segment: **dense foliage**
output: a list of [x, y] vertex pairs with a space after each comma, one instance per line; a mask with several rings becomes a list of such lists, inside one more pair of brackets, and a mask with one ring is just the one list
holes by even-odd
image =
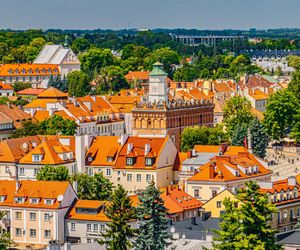
[[92, 176], [83, 173], [81, 174], [76, 174], [72, 176], [72, 182], [76, 181], [77, 183], [77, 194], [80, 199], [93, 200], [106, 200], [108, 199], [113, 187], [111, 182], [102, 175], [102, 173], [95, 174]]
[[202, 127], [188, 127], [183, 130], [181, 137], [181, 149], [182, 151], [186, 151], [190, 150], [194, 148], [194, 145], [219, 145], [220, 143], [228, 140], [227, 136], [223, 131], [221, 127], [214, 127], [212, 128], [204, 126], [200, 126]]
[[[5, 249], [10, 249], [9, 247], [11, 246], [13, 242], [12, 241], [10, 237], [10, 235], [7, 231], [6, 229], [2, 228], [1, 227], [0, 234], [0, 249], [7, 250]], [[1, 222], [2, 220], [6, 215], [6, 212], [2, 211], [0, 211], [0, 218]]]
[[80, 97], [84, 96], [88, 94], [90, 90], [90, 86], [89, 83], [90, 79], [87, 74], [82, 71], [73, 71], [67, 75], [68, 89], [69, 96]]
[[47, 165], [39, 169], [39, 170], [36, 177], [38, 179], [36, 180], [53, 181], [65, 181], [69, 179], [69, 174], [68, 169], [64, 166], [51, 166]]
[[254, 182], [245, 183], [247, 188], [239, 189], [236, 197], [238, 201], [239, 206], [235, 206], [236, 202], [227, 198], [223, 202], [226, 211], [222, 216], [222, 220], [220, 224], [221, 229], [215, 232], [217, 235], [214, 239], [213, 247], [217, 250], [238, 249], [261, 250], [272, 250], [281, 249], [281, 247], [276, 243], [275, 232], [270, 226], [271, 215], [276, 212], [275, 205], [269, 203], [267, 195], [261, 193], [258, 184]]
[[132, 206], [132, 202], [128, 195], [127, 191], [120, 185], [118, 185], [111, 195], [111, 201], [107, 205], [105, 211], [105, 215], [111, 220], [107, 224], [107, 229], [102, 235], [103, 239], [99, 240], [99, 243], [105, 245], [106, 249], [113, 250], [124, 250], [132, 248], [132, 238], [136, 235], [135, 231], [128, 223], [134, 219], [135, 215], [135, 210]]
[[135, 243], [135, 249], [140, 250], [148, 249], [151, 250], [164, 250], [167, 244], [167, 240], [169, 237], [167, 231], [168, 226], [167, 211], [163, 200], [160, 196], [160, 191], [155, 187], [155, 183], [152, 181], [141, 195], [139, 195], [139, 201], [140, 203], [137, 208], [137, 218], [139, 221], [139, 230], [137, 239]]
[[254, 117], [251, 112], [251, 104], [249, 100], [248, 100], [244, 97], [238, 96], [234, 96], [227, 101], [225, 106], [224, 109], [223, 121], [226, 128], [226, 130], [231, 137], [238, 126], [243, 126], [247, 127]]

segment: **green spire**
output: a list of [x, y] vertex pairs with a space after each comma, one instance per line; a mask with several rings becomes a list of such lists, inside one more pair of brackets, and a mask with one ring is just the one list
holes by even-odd
[[157, 62], [153, 64], [153, 69], [150, 73], [149, 75], [152, 76], [167, 76], [167, 74], [163, 69], [163, 64], [159, 63], [161, 62]]
[[64, 47], [67, 48], [69, 47], [69, 39], [68, 35], [65, 35], [65, 38]]

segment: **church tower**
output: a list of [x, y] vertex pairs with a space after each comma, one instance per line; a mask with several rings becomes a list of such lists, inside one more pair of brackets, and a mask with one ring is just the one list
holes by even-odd
[[148, 101], [152, 103], [157, 103], [161, 101], [167, 102], [168, 98], [167, 81], [167, 74], [163, 69], [163, 65], [158, 62], [153, 65], [153, 69], [150, 73], [149, 76], [149, 90]]

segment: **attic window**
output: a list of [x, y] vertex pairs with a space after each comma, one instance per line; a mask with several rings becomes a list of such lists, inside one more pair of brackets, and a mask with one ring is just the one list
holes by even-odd
[[0, 202], [4, 202], [5, 198], [5, 196], [0, 196]]
[[52, 205], [54, 202], [54, 200], [52, 199], [45, 199], [44, 202], [44, 204], [48, 205]]
[[112, 162], [113, 161], [113, 157], [109, 156], [107, 158], [107, 162]]
[[145, 165], [148, 166], [152, 166], [153, 164], [153, 158], [151, 158], [147, 157], [149, 158], [145, 158]]
[[30, 201], [31, 204], [38, 204], [39, 200], [38, 198], [31, 198]]
[[41, 162], [42, 158], [42, 155], [32, 155], [32, 161], [35, 162]]
[[134, 158], [132, 157], [127, 157], [126, 160], [126, 165], [128, 166], [132, 166], [134, 163]]
[[25, 199], [24, 197], [15, 197], [15, 203], [20, 204], [20, 203], [24, 203]]

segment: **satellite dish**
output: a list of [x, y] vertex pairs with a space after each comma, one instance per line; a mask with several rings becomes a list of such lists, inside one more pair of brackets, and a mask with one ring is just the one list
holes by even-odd
[[60, 203], [64, 198], [64, 196], [62, 195], [58, 195], [57, 199]]

